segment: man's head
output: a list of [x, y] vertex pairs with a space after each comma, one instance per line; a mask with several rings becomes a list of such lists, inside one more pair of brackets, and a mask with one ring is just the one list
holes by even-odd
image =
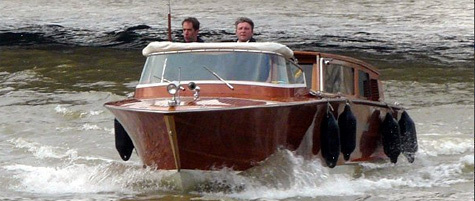
[[196, 18], [192, 17], [187, 17], [189, 18], [184, 19], [182, 23], [183, 35], [185, 42], [196, 42], [199, 31], [200, 24], [198, 20]]
[[252, 37], [253, 36], [253, 32], [254, 24], [252, 20], [248, 18], [244, 17], [241, 17], [237, 19], [235, 23], [236, 32], [236, 36], [237, 36], [239, 42], [245, 42], [249, 41]]

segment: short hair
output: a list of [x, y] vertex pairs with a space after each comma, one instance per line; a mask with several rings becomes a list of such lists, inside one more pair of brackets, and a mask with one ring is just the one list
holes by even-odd
[[200, 22], [194, 17], [189, 17], [185, 18], [182, 22], [182, 26], [185, 22], [191, 22], [193, 26], [193, 29], [198, 30], [199, 30], [200, 26]]
[[235, 22], [235, 26], [236, 28], [238, 24], [245, 22], [250, 24], [251, 26], [252, 31], [254, 29], [254, 25], [253, 21], [249, 18], [245, 17], [239, 17]]

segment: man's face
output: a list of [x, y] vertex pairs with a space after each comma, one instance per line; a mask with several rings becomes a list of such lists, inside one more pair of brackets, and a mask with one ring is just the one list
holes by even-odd
[[250, 24], [246, 22], [241, 22], [243, 23], [239, 23], [236, 27], [236, 35], [238, 39], [238, 41], [242, 42], [246, 42], [246, 41], [250, 40], [253, 35], [253, 31], [251, 26]]
[[182, 26], [183, 30], [183, 35], [186, 43], [187, 42], [196, 42], [197, 38], [197, 37], [199, 30], [195, 30], [193, 27], [193, 24], [190, 22], [185, 21]]

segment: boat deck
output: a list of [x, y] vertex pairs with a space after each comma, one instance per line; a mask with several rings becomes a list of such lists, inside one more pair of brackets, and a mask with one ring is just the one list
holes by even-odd
[[[269, 107], [283, 105], [289, 105], [296, 104], [296, 102], [284, 102], [280, 101], [260, 100], [239, 98], [227, 97], [203, 97], [195, 101], [190, 97], [181, 97], [180, 100], [180, 104], [176, 107], [170, 107], [168, 104], [171, 98], [140, 99], [142, 100], [132, 99], [110, 103], [106, 105], [113, 107], [120, 107], [124, 109], [133, 110], [137, 110], [164, 111], [195, 111], [215, 109], [237, 109], [241, 108], [269, 106]], [[306, 102], [315, 102], [315, 99], [303, 99], [299, 101], [299, 103]]]

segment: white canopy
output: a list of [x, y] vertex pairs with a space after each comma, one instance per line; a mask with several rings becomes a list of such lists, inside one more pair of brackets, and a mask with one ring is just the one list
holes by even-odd
[[154, 53], [164, 52], [171, 51], [194, 50], [212, 49], [229, 50], [250, 50], [261, 51], [274, 52], [282, 55], [287, 58], [293, 58], [293, 51], [286, 46], [278, 43], [270, 42], [261, 42], [241, 43], [233, 42], [211, 43], [185, 43], [163, 42], [151, 42], [148, 46], [144, 48], [142, 52], [144, 56], [148, 56]]

